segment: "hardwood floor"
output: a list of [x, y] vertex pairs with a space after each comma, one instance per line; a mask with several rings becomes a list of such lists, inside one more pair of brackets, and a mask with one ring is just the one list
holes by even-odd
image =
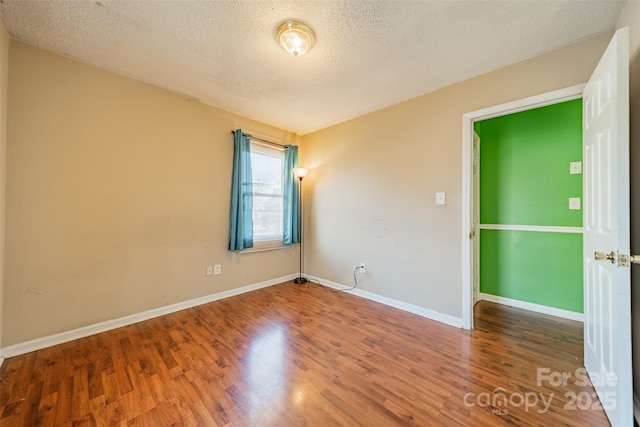
[[[0, 426], [362, 426], [418, 425], [423, 426], [492, 426], [496, 425], [577, 426], [609, 425], [590, 384], [581, 387], [575, 370], [582, 366], [582, 324], [575, 322], [536, 314], [483, 301], [476, 306], [476, 329], [468, 332], [341, 292], [337, 293], [315, 284], [299, 285], [284, 283], [6, 360], [0, 370]], [[538, 381], [537, 368], [548, 368], [551, 380], [558, 379], [553, 373], [570, 372], [566, 385], [554, 385], [553, 381]]]

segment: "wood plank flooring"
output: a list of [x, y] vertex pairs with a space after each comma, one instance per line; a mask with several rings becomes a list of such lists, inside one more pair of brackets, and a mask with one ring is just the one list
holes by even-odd
[[[342, 292], [337, 293], [315, 284], [298, 285], [288, 282], [6, 360], [0, 370], [0, 426], [370, 426], [592, 426], [609, 425], [590, 384], [581, 386], [574, 373], [582, 366], [582, 324], [575, 322], [536, 314], [483, 301], [476, 306], [476, 330], [467, 332]], [[538, 379], [537, 368], [549, 369], [549, 374], [567, 372], [572, 375], [564, 385]]]

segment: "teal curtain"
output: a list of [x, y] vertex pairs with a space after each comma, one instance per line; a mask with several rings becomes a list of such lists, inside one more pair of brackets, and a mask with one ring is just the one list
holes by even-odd
[[300, 243], [300, 185], [299, 179], [293, 173], [293, 168], [298, 167], [298, 147], [289, 145], [285, 147], [284, 158], [283, 197], [284, 201], [283, 214], [283, 243], [286, 245]]
[[245, 134], [239, 129], [234, 132], [234, 148], [232, 178], [230, 215], [229, 244], [229, 251], [239, 251], [244, 249], [253, 247], [253, 223], [252, 214], [253, 204], [251, 163], [250, 142], [251, 136]]

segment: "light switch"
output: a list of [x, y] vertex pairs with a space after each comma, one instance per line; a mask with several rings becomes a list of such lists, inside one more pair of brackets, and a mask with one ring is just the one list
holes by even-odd
[[581, 208], [581, 200], [578, 196], [577, 198], [569, 198], [569, 209], [572, 210], [580, 210]]
[[570, 165], [570, 174], [581, 174], [582, 172], [582, 162], [571, 162]]
[[436, 195], [436, 204], [439, 205], [445, 205], [445, 192], [437, 192]]

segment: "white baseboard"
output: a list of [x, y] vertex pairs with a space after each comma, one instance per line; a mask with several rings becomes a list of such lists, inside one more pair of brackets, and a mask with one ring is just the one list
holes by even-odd
[[640, 425], [640, 398], [636, 395], [634, 393], [633, 398], [633, 408], [635, 421]]
[[480, 300], [484, 300], [497, 303], [511, 306], [522, 309], [572, 320], [582, 322], [584, 321], [584, 314], [567, 310], [550, 307], [528, 302], [516, 300], [484, 293], [480, 292], [479, 295]]
[[6, 358], [2, 355], [0, 355], [0, 369], [2, 365], [5, 359]]
[[386, 297], [356, 288], [351, 291], [350, 286], [346, 286], [335, 282], [312, 276], [307, 276], [308, 279], [321, 285], [345, 291], [357, 296], [361, 297], [408, 312], [458, 328], [462, 328], [462, 319], [418, 306]]
[[286, 276], [213, 294], [177, 303], [99, 323], [44, 337], [13, 345], [0, 349], [0, 363], [5, 358], [16, 356], [96, 334], [175, 312], [248, 292], [288, 281], [298, 277], [298, 273]]

